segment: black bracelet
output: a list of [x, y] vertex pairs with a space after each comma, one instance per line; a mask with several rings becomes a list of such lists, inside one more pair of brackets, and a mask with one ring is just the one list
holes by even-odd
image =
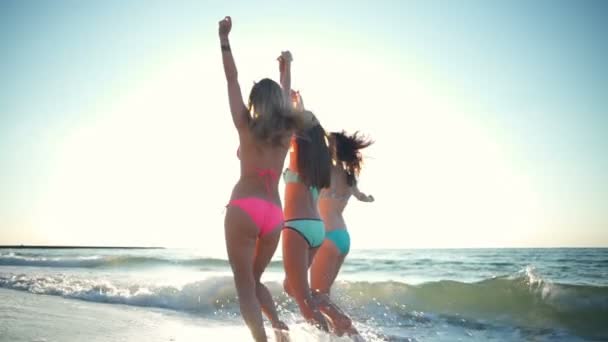
[[227, 45], [222, 44], [221, 46], [221, 50], [224, 51], [231, 51], [230, 45], [226, 44]]

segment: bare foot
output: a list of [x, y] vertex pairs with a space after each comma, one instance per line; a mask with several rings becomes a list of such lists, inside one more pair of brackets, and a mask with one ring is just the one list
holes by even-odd
[[289, 336], [289, 329], [287, 325], [283, 322], [282, 321], [278, 321], [272, 324], [272, 325], [275, 335], [275, 340], [278, 342], [288, 342], [290, 341]]
[[289, 329], [287, 325], [283, 322], [279, 320], [271, 324], [274, 329], [280, 330], [289, 331]]
[[352, 325], [352, 320], [338, 307], [330, 300], [328, 295], [323, 293], [318, 293], [314, 296], [317, 305], [324, 315], [328, 316], [328, 322], [331, 322], [334, 332], [338, 336], [343, 336], [345, 332], [350, 335], [349, 331], [353, 330], [356, 334], [356, 330]]
[[349, 329], [354, 329], [352, 326], [352, 322], [350, 318], [348, 316], [340, 314], [341, 315], [337, 315], [333, 318], [333, 322], [336, 327], [337, 330], [345, 332], [348, 332]]
[[365, 342], [365, 340], [362, 336], [358, 334], [358, 332], [355, 334], [349, 334], [350, 338], [355, 342]]
[[324, 331], [329, 332], [328, 324], [326, 319], [324, 315], [318, 310], [314, 310], [313, 312], [312, 319], [309, 319], [309, 322], [318, 328]]

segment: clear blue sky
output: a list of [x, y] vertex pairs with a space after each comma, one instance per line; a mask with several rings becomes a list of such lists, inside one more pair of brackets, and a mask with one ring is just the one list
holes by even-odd
[[275, 55], [287, 48], [294, 53], [294, 87], [302, 90], [306, 103], [329, 129], [363, 130], [378, 142], [365, 153], [369, 158], [360, 183], [378, 199], [373, 205], [352, 203], [346, 215], [358, 247], [608, 246], [608, 63], [608, 4], [604, 1], [309, 1], [305, 2], [193, 1], [5, 1], [0, 2], [0, 191], [0, 244], [43, 244], [181, 245], [192, 246], [218, 245], [222, 235], [223, 208], [239, 171], [234, 155], [237, 142], [229, 117], [217, 37], [217, 21], [227, 14], [234, 18], [232, 42], [244, 95], [253, 80], [276, 76]]

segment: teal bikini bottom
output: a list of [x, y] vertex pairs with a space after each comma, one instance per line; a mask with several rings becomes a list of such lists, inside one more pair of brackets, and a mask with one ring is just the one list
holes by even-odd
[[284, 226], [286, 229], [290, 229], [295, 231], [299, 233], [308, 243], [311, 248], [315, 248], [320, 246], [323, 242], [325, 237], [325, 230], [324, 225], [322, 220], [318, 219], [291, 219], [285, 221]]
[[346, 229], [336, 229], [325, 233], [325, 239], [332, 241], [338, 249], [342, 255], [348, 254], [350, 247], [350, 235]]

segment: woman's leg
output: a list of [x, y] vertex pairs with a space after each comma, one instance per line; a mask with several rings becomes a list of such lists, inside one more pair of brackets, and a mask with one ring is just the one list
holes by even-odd
[[338, 249], [332, 241], [326, 239], [319, 249], [311, 267], [311, 286], [313, 293], [321, 311], [329, 317], [336, 334], [340, 336], [347, 332], [352, 331], [352, 321], [336, 304], [332, 302], [329, 296], [330, 290], [344, 261], [346, 256], [341, 254]]
[[255, 281], [256, 281], [256, 293], [257, 297], [260, 302], [263, 311], [272, 324], [273, 328], [281, 330], [288, 330], [288, 328], [281, 320], [280, 322], [276, 308], [275, 303], [269, 290], [261, 281], [261, 277], [265, 269], [270, 262], [276, 250], [280, 237], [281, 229], [276, 229], [257, 240], [256, 250], [253, 268]]
[[233, 274], [240, 307], [240, 311], [256, 342], [267, 341], [260, 304], [256, 295], [256, 283], [253, 268], [258, 231], [257, 226], [253, 223], [248, 215], [240, 209], [236, 207], [229, 206], [226, 211], [225, 224], [225, 236], [228, 256]]
[[342, 255], [332, 241], [326, 239], [319, 248], [315, 257], [312, 262], [311, 269], [311, 287], [314, 292], [329, 294], [331, 286], [332, 286], [336, 278], [345, 259], [346, 255]]
[[286, 275], [286, 279], [284, 283], [285, 291], [294, 298], [306, 320], [311, 321], [322, 329], [328, 332], [327, 322], [312, 301], [310, 287], [308, 282], [309, 254], [309, 246], [307, 241], [295, 231], [290, 229], [283, 229], [282, 235], [283, 239], [283, 259]]

